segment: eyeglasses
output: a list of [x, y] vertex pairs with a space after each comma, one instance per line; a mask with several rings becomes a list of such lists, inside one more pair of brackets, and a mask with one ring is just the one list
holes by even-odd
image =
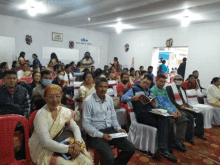
[[146, 82], [143, 82], [145, 85], [149, 86], [152, 85]]

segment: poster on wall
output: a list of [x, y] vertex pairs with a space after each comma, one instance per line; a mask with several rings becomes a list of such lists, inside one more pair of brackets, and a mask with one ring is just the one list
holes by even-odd
[[172, 48], [173, 40], [172, 38], [171, 38], [167, 40], [166, 43], [166, 47], [170, 48], [171, 46]]
[[24, 40], [26, 40], [26, 44], [30, 45], [32, 43], [32, 39], [31, 35], [26, 35], [26, 39]]
[[52, 39], [53, 41], [57, 41], [62, 42], [63, 40], [63, 35], [64, 34], [60, 33], [53, 32], [52, 35]]
[[129, 52], [129, 44], [125, 44], [124, 48], [126, 53], [128, 50]]
[[74, 41], [69, 41], [69, 48], [72, 49], [74, 48]]

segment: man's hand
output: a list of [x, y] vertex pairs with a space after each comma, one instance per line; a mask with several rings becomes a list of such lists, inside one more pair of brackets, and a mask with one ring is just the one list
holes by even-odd
[[173, 112], [171, 112], [171, 116], [172, 114], [174, 118], [177, 118], [178, 117], [177, 113]]
[[66, 98], [69, 100], [72, 100], [72, 97], [71, 96], [66, 94]]
[[154, 98], [151, 102], [151, 105], [155, 107], [157, 103], [155, 99]]
[[24, 80], [21, 80], [18, 82], [23, 83], [27, 84], [28, 83]]
[[132, 101], [138, 101], [139, 100], [139, 96], [136, 95], [132, 97]]
[[126, 130], [122, 129], [121, 129], [118, 131], [119, 133], [122, 132], [126, 133]]
[[182, 109], [180, 110], [184, 110], [185, 108], [185, 106], [183, 104], [180, 108]]
[[181, 114], [177, 108], [176, 110], [177, 116], [180, 117], [181, 117]]
[[106, 141], [111, 141], [112, 139], [112, 137], [108, 134], [103, 134], [103, 137], [102, 138]]

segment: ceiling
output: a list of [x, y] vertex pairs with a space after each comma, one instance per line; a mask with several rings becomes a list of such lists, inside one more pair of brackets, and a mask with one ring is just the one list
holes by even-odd
[[[190, 13], [199, 14], [202, 18], [198, 20], [191, 21], [191, 24], [211, 22], [215, 22], [220, 21], [220, 0], [147, 0], [34, 0], [37, 1], [41, 1], [47, 8], [47, 13], [38, 13], [35, 17], [31, 17], [26, 10], [20, 9], [20, 5], [24, 4], [27, 0], [0, 0], [0, 14], [45, 22], [67, 26], [92, 30], [107, 33], [116, 33], [115, 28], [109, 27], [107, 26], [116, 24], [120, 20], [124, 24], [128, 24], [134, 28], [129, 29], [125, 29], [122, 31], [129, 31], [151, 29], [177, 26], [181, 26], [181, 20], [172, 17], [181, 14], [187, 9]], [[87, 21], [89, 17], [91, 20]]]

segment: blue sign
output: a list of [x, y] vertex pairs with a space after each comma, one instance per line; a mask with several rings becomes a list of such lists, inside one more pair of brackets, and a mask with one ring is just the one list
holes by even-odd
[[92, 43], [90, 43], [89, 44], [88, 39], [83, 38], [82, 40], [81, 38], [81, 42], [76, 42], [76, 44], [81, 44], [88, 45], [92, 45]]
[[88, 42], [88, 40], [84, 38], [80, 40], [83, 42]]

